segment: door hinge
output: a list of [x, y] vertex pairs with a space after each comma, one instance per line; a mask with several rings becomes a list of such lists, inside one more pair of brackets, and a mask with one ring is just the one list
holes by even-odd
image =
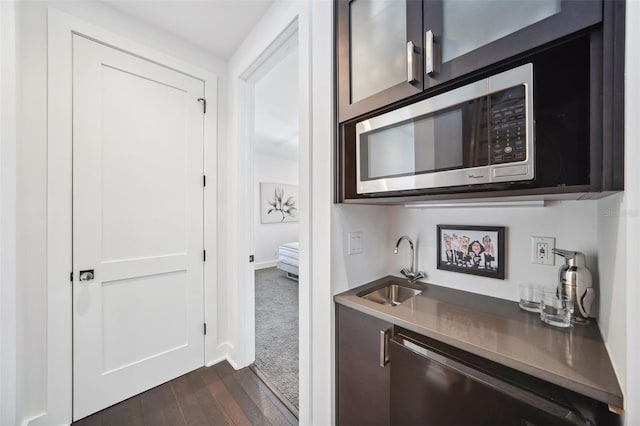
[[205, 322], [203, 325], [204, 335], [208, 334], [207, 333], [207, 325]]
[[203, 250], [203, 261], [206, 262], [206, 250]]
[[73, 282], [73, 272], [71, 272], [70, 275], [70, 282]]
[[249, 261], [250, 263], [254, 262], [254, 255], [249, 255]]
[[203, 175], [203, 186], [206, 187], [206, 175]]
[[203, 113], [206, 114], [207, 108], [207, 102], [205, 98], [198, 98], [197, 100], [203, 104]]

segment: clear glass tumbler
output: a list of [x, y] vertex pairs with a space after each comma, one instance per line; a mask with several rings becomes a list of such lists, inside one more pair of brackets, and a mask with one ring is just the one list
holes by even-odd
[[572, 302], [571, 298], [562, 295], [558, 295], [556, 289], [551, 290], [544, 290], [540, 304], [540, 312], [541, 320], [548, 324], [559, 327], [569, 327], [571, 324], [571, 310]]
[[526, 310], [532, 312], [540, 312], [540, 302], [542, 297], [543, 291], [542, 287], [538, 284], [526, 283], [520, 285], [519, 305], [521, 309]]

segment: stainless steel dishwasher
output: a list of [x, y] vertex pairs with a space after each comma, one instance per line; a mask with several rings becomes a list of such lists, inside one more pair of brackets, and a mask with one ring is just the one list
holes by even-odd
[[390, 341], [389, 350], [391, 366], [391, 407], [390, 424], [395, 425], [436, 425], [456, 426], [505, 425], [530, 426], [619, 424], [618, 416], [608, 416], [606, 405], [503, 366], [414, 333], [400, 329]]

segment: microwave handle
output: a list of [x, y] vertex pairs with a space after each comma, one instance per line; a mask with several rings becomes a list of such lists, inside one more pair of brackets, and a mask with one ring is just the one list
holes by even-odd
[[595, 423], [585, 418], [580, 412], [564, 407], [538, 395], [507, 382], [449, 358], [434, 351], [420, 343], [403, 335], [396, 335], [391, 340], [392, 344], [397, 344], [402, 346], [405, 350], [409, 350], [422, 357], [430, 360], [456, 371], [461, 374], [509, 396], [527, 405], [535, 407], [555, 417], [561, 418], [575, 425], [580, 425], [589, 426]]
[[432, 30], [428, 30], [425, 34], [425, 72], [427, 76], [433, 76], [439, 71], [436, 69], [435, 46], [434, 35]]

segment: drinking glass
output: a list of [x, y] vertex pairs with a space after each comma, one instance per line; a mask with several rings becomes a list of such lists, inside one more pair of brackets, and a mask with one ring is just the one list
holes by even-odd
[[571, 324], [571, 306], [572, 302], [570, 298], [562, 295], [558, 295], [556, 289], [551, 290], [545, 290], [540, 303], [540, 312], [541, 320], [548, 324], [559, 327], [569, 327]]
[[542, 287], [538, 284], [526, 283], [520, 285], [519, 305], [521, 309], [526, 310], [532, 312], [540, 312], [540, 302], [542, 297], [543, 291]]

